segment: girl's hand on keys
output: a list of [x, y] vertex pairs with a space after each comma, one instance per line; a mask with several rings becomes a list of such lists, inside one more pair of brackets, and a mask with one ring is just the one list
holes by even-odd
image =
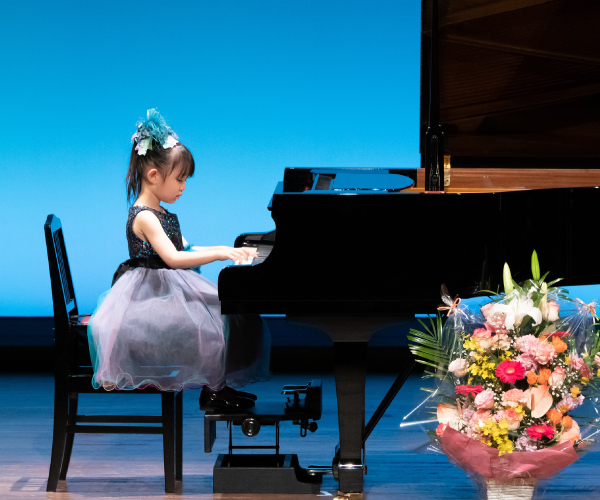
[[248, 260], [249, 257], [253, 257], [257, 255], [256, 249], [247, 248], [245, 247], [243, 248], [221, 247], [219, 253], [219, 260], [226, 260], [230, 259], [237, 264], [240, 264]]

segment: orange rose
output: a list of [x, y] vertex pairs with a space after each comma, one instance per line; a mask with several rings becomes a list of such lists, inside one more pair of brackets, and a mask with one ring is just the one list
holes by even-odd
[[567, 350], [567, 344], [558, 337], [553, 336], [552, 339], [552, 344], [557, 353], [561, 353]]
[[554, 425], [556, 425], [562, 421], [563, 415], [563, 414], [555, 409], [551, 409], [547, 411], [546, 415], [552, 423]]
[[534, 373], [536, 372], [528, 372], [527, 375], [527, 381], [529, 385], [534, 385], [537, 381], [537, 375]]
[[563, 416], [562, 420], [562, 424], [564, 428], [567, 428], [572, 426], [573, 421], [571, 417], [569, 416]]

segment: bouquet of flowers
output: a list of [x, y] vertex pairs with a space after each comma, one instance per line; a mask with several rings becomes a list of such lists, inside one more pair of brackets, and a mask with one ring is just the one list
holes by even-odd
[[[507, 264], [503, 272], [505, 295], [495, 296], [474, 314], [457, 299], [453, 302], [448, 296], [443, 297], [449, 315], [444, 325], [440, 316], [422, 331], [411, 329], [410, 347], [419, 362], [426, 365], [425, 377], [435, 377], [439, 384], [421, 407], [435, 413], [438, 427], [428, 433], [449, 458], [486, 486], [487, 499], [531, 498], [536, 480], [549, 478], [578, 458], [578, 452], [586, 447], [592, 439], [582, 437], [582, 430], [592, 430], [596, 423], [593, 413], [587, 419], [580, 415], [583, 403], [595, 410], [596, 395], [600, 386], [600, 344], [596, 330], [594, 305], [570, 300], [565, 291], [544, 281], [547, 275], [541, 276], [535, 251], [532, 257], [532, 278], [521, 285], [514, 282]], [[561, 316], [561, 305], [571, 305], [572, 314]]]

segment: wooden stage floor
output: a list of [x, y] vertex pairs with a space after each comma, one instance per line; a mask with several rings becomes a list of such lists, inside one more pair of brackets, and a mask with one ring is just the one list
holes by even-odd
[[[49, 375], [0, 374], [0, 500], [153, 499], [235, 499], [296, 500], [314, 498], [310, 495], [212, 495], [212, 469], [218, 452], [226, 452], [227, 442], [224, 422], [218, 429], [214, 453], [203, 453], [203, 421], [197, 405], [198, 390], [184, 392], [184, 420], [183, 481], [175, 494], [164, 494], [161, 437], [148, 435], [77, 435], [67, 481], [59, 483], [58, 493], [45, 493], [50, 454], [52, 431], [53, 378]], [[367, 442], [368, 474], [365, 478], [365, 498], [373, 500], [396, 499], [476, 500], [480, 496], [473, 484], [461, 470], [450, 464], [444, 455], [429, 452], [413, 453], [426, 440], [420, 429], [400, 429], [399, 424], [403, 416], [421, 400], [420, 379], [414, 375], [408, 381]], [[323, 381], [324, 409], [317, 432], [301, 439], [297, 426], [284, 423], [281, 427], [282, 453], [298, 453], [302, 467], [314, 464], [330, 465], [337, 438], [337, 422], [333, 376], [313, 376]], [[595, 450], [582, 457], [579, 461], [545, 484], [535, 497], [551, 500], [600, 499], [600, 451]], [[152, 396], [112, 397], [82, 395], [81, 406], [91, 412], [99, 410], [104, 405], [122, 405], [133, 413], [142, 411], [139, 405], [159, 405], [159, 399]], [[270, 381], [248, 387], [264, 400], [281, 398], [279, 391], [284, 384], [306, 383], [312, 377], [302, 374], [285, 375], [277, 374]], [[367, 419], [393, 382], [394, 375], [370, 375], [367, 384]], [[245, 438], [237, 428], [238, 443], [242, 439], [270, 444], [274, 435], [273, 428], [262, 428], [257, 438]], [[332, 498], [336, 493], [336, 483], [326, 475], [318, 499]]]

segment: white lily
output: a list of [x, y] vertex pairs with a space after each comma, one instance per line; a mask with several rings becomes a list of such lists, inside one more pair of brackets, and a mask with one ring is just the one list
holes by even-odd
[[525, 316], [530, 316], [534, 321], [533, 326], [536, 326], [540, 324], [542, 320], [542, 313], [539, 308], [535, 307], [532, 299], [525, 297], [519, 296], [517, 301], [511, 302], [510, 307], [514, 308], [515, 316], [514, 323], [516, 326], [520, 325], [523, 320]]
[[511, 273], [507, 262], [504, 264], [503, 273], [503, 282], [505, 291], [505, 295], [509, 296], [513, 291], [514, 287], [513, 286]]
[[504, 323], [507, 330], [512, 330], [515, 326], [519, 326], [525, 317], [526, 316], [530, 316], [534, 321], [533, 326], [539, 325], [542, 320], [542, 314], [538, 307], [534, 307], [533, 300], [525, 296], [516, 296], [507, 304], [501, 304], [499, 303], [493, 304], [487, 312], [487, 316], [490, 317], [497, 313], [505, 314], [505, 319]]

